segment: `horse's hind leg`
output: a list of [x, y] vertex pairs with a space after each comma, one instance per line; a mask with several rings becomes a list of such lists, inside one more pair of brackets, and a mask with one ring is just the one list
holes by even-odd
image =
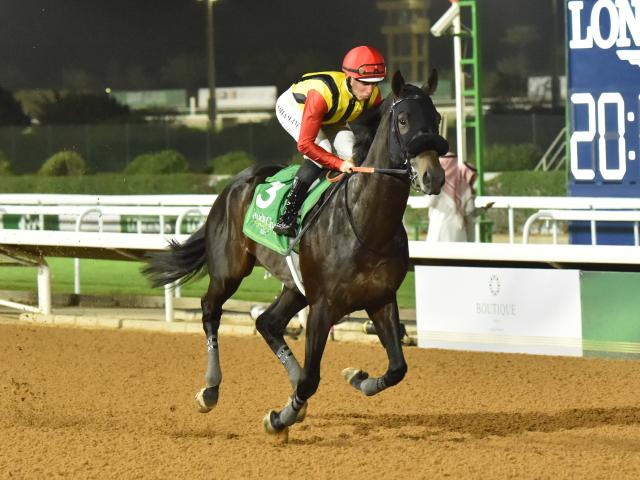
[[211, 276], [208, 290], [201, 300], [203, 328], [207, 339], [207, 370], [205, 376], [206, 386], [196, 394], [196, 402], [198, 409], [201, 413], [208, 413], [217, 403], [222, 375], [220, 365], [218, 347], [218, 331], [224, 302], [236, 291], [245, 275], [251, 271], [251, 265], [234, 277], [221, 278], [216, 276]]
[[304, 296], [298, 292], [285, 287], [275, 301], [260, 315], [256, 321], [256, 327], [274, 353], [286, 369], [289, 380], [293, 388], [297, 386], [301, 373], [301, 367], [288, 346], [284, 339], [284, 332], [287, 325], [293, 316], [308, 304]]
[[380, 308], [366, 310], [373, 322], [379, 337], [387, 353], [389, 361], [388, 369], [382, 377], [374, 378], [369, 378], [368, 373], [354, 368], [347, 368], [342, 372], [345, 379], [354, 387], [368, 396], [374, 395], [389, 387], [396, 385], [405, 377], [407, 366], [403, 355], [401, 339], [401, 330], [396, 299]]

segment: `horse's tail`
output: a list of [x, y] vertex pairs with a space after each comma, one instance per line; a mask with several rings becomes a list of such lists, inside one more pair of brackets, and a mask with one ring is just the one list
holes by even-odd
[[153, 287], [157, 287], [176, 282], [181, 285], [202, 274], [202, 271], [206, 264], [205, 231], [205, 225], [195, 232], [182, 244], [173, 239], [170, 242], [168, 250], [160, 253], [153, 254], [143, 268], [142, 273], [150, 280]]

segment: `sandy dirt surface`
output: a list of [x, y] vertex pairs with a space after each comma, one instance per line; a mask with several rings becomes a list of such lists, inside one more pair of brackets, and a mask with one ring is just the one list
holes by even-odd
[[[165, 478], [169, 479], [302, 478], [519, 478], [637, 478], [640, 474], [640, 362], [406, 349], [409, 372], [403, 383], [372, 398], [366, 398], [343, 381], [339, 372], [346, 366], [359, 366], [376, 375], [386, 370], [386, 356], [379, 345], [328, 343], [319, 391], [311, 400], [306, 421], [291, 428], [289, 444], [275, 445], [263, 432], [261, 421], [268, 409], [281, 407], [290, 391], [283, 369], [259, 337], [221, 337], [220, 342], [224, 376], [219, 407], [207, 414], [197, 414], [191, 399], [202, 384], [206, 362], [204, 340], [201, 336], [0, 324], [0, 478]], [[302, 341], [291, 341], [293, 351], [302, 359]]]

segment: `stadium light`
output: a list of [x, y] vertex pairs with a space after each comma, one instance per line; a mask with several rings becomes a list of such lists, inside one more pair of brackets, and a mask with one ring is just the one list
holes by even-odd
[[208, 81], [209, 97], [207, 109], [210, 124], [212, 128], [215, 128], [216, 118], [217, 114], [215, 90], [216, 86], [215, 75], [215, 59], [214, 36], [213, 5], [217, 0], [197, 0], [200, 1], [205, 1], [207, 9], [207, 55], [208, 77]]
[[431, 32], [434, 36], [439, 37], [445, 34], [452, 28], [454, 20], [459, 16], [460, 10], [457, 1], [451, 3], [451, 5], [447, 11], [443, 14], [441, 18], [434, 23], [431, 28]]

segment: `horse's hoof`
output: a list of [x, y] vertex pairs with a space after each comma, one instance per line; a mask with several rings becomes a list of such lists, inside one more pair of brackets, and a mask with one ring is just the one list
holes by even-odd
[[263, 420], [263, 425], [266, 433], [272, 437], [277, 443], [288, 443], [288, 437], [289, 427], [285, 426], [282, 428], [276, 428], [274, 425], [274, 421], [277, 417], [277, 414], [275, 410], [270, 410], [265, 416]]
[[195, 396], [195, 401], [197, 409], [201, 413], [207, 413], [213, 409], [217, 405], [219, 393], [219, 385], [214, 387], [206, 387], [201, 389]]
[[369, 377], [368, 373], [364, 371], [352, 367], [348, 367], [342, 371], [342, 375], [345, 380], [355, 388], [359, 390], [361, 385], [362, 381]]

